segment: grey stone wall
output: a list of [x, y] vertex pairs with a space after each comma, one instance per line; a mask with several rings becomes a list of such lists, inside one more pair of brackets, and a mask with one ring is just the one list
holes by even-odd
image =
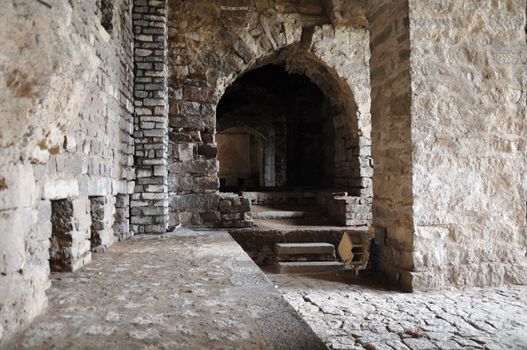
[[236, 227], [234, 228], [253, 227], [253, 220], [251, 210], [251, 202], [249, 198], [230, 193], [220, 193], [220, 199], [218, 203], [218, 210], [219, 214], [218, 219], [218, 226], [221, 226], [229, 228]]
[[168, 97], [167, 92], [166, 37], [166, 19], [167, 5], [166, 1], [150, 0], [134, 0], [133, 19], [135, 50], [134, 54], [135, 62], [135, 83], [134, 87], [135, 105], [134, 135], [136, 139], [136, 150], [135, 155], [137, 182], [131, 204], [131, 222], [134, 231], [140, 233], [165, 233], [168, 226], [168, 193], [167, 170], [168, 134]]
[[346, 193], [322, 192], [318, 192], [316, 195], [317, 203], [332, 220], [336, 224], [341, 226], [366, 227], [372, 225], [372, 214], [371, 210], [372, 204], [372, 198], [366, 197], [365, 198], [350, 196]]
[[90, 246], [92, 251], [103, 251], [114, 242], [114, 234], [113, 230], [116, 207], [116, 205], [110, 202], [115, 198], [108, 196], [90, 196], [90, 206], [89, 208], [91, 221], [90, 232]]
[[113, 230], [114, 240], [122, 241], [127, 239], [134, 235], [130, 228], [130, 196], [127, 194], [117, 194], [115, 197], [115, 209], [113, 221], [113, 225], [112, 230]]
[[65, 199], [51, 201], [51, 221], [52, 225], [49, 255], [49, 263], [51, 272], [74, 272], [91, 261], [90, 240], [90, 226], [91, 222], [90, 213], [90, 201], [85, 199], [77, 199], [73, 200]]
[[[133, 156], [132, 87], [133, 83], [131, 5], [128, 0], [112, 1], [112, 29], [110, 34], [101, 24], [101, 14], [96, 2], [38, 1], [5, 1], [0, 18], [2, 54], [0, 62], [0, 119], [4, 122], [0, 138], [0, 285], [0, 341], [41, 313], [46, 306], [45, 290], [49, 287], [50, 260], [54, 261], [55, 253], [60, 253], [63, 258], [57, 259], [71, 271], [89, 261], [91, 225], [89, 196], [102, 196], [108, 198], [104, 206], [105, 212], [113, 213], [114, 196], [128, 196], [133, 190], [134, 183]], [[69, 230], [62, 230], [63, 238], [72, 244], [59, 247], [52, 238], [59, 230], [51, 223], [60, 211], [55, 204], [60, 202], [70, 203]]]

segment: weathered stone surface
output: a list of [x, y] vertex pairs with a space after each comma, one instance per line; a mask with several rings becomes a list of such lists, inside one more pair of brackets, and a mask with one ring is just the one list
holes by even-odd
[[[214, 136], [216, 126], [215, 109], [226, 88], [245, 72], [265, 64], [281, 64], [291, 73], [306, 74], [330, 99], [340, 112], [333, 117], [336, 144], [335, 161], [335, 185], [355, 195], [368, 197], [372, 195], [371, 183], [372, 169], [370, 153], [367, 147], [358, 151], [361, 138], [370, 139], [369, 46], [369, 34], [363, 25], [365, 21], [363, 6], [357, 2], [350, 4], [328, 2], [322, 6], [319, 1], [307, 0], [298, 3], [275, 1], [271, 4], [255, 3], [243, 3], [243, 11], [224, 11], [220, 3], [201, 1], [180, 3], [170, 2], [169, 6], [175, 5], [168, 18], [169, 68], [169, 90], [173, 91], [170, 101], [170, 124], [174, 130], [170, 135], [171, 155], [169, 161], [169, 176], [176, 178], [192, 178], [195, 186], [191, 189], [186, 186], [171, 186], [171, 195], [181, 195], [189, 192], [200, 193], [204, 188], [198, 185], [196, 179], [217, 177], [218, 167], [211, 160], [215, 160], [217, 147]], [[172, 212], [174, 216], [187, 209], [182, 207]], [[181, 17], [194, 19], [188, 22], [180, 22]], [[220, 14], [222, 21], [216, 21], [215, 16]], [[306, 26], [314, 29], [304, 30]]]
[[[50, 306], [46, 314], [6, 345], [6, 349], [32, 349], [46, 347], [70, 350], [72, 338], [82, 347], [113, 349], [162, 346], [171, 348], [212, 349], [238, 348], [245, 349], [301, 349], [324, 350], [324, 344], [281, 296], [274, 286], [226, 232], [216, 231], [196, 232], [181, 230], [174, 234], [151, 237], [139, 237], [113, 245], [105, 254], [96, 254], [92, 266], [67, 277], [57, 276], [50, 291]], [[0, 283], [0, 290], [6, 285]]]
[[[131, 0], [112, 1], [112, 20], [105, 27], [101, 26], [101, 10], [95, 2], [6, 1], [0, 16], [2, 55], [0, 66], [0, 118], [3, 124], [0, 140], [0, 214], [1, 220], [0, 249], [9, 251], [0, 255], [0, 341], [41, 312], [46, 305], [45, 291], [49, 286], [49, 252], [51, 232], [51, 200], [71, 199], [87, 203], [88, 195], [113, 195], [133, 191], [133, 171], [132, 102], [133, 66], [132, 51]], [[79, 237], [89, 231], [90, 219], [88, 210], [74, 211], [75, 228], [71, 237]], [[77, 268], [88, 260], [82, 253], [90, 244], [86, 241], [71, 247], [70, 254], [84, 256], [73, 264]], [[108, 10], [104, 18], [108, 23]]]
[[238, 228], [247, 227], [252, 227], [254, 223], [251, 214], [251, 208], [249, 199], [233, 193], [221, 193], [217, 208], [221, 221], [221, 227], [234, 227]]
[[[525, 76], [527, 69], [527, 51], [525, 27], [525, 1], [513, 1], [506, 7], [484, 1], [479, 7], [470, 3], [457, 3], [440, 9], [431, 1], [411, 2], [410, 28], [412, 87], [415, 96], [412, 100], [412, 155], [414, 243], [414, 262], [416, 272], [434, 275], [430, 284], [416, 276], [414, 285], [421, 289], [436, 289], [452, 285], [490, 286], [505, 283], [526, 283], [525, 274], [518, 274], [515, 282], [505, 271], [512, 271], [514, 265], [524, 265], [526, 225], [525, 196], [526, 132], [525, 112], [526, 108], [525, 89]], [[464, 22], [472, 17], [471, 26], [479, 27], [479, 31], [471, 31]], [[442, 86], [448, 86], [448, 94], [441, 93]]]
[[[50, 256], [75, 270], [90, 260], [90, 229], [101, 231], [100, 243], [127, 238], [136, 233], [162, 233], [180, 223], [187, 225], [243, 227], [253, 225], [249, 201], [292, 201], [310, 205], [316, 196], [243, 198], [237, 195], [219, 200], [216, 110], [224, 91], [246, 72], [270, 64], [279, 64], [288, 72], [307, 76], [329, 99], [327, 123], [334, 132], [335, 147], [325, 155], [334, 157], [334, 188], [345, 193], [335, 203], [327, 202], [329, 210], [345, 225], [373, 225], [386, 229], [386, 239], [376, 253], [378, 266], [407, 289], [433, 289], [527, 283], [525, 201], [527, 194], [525, 101], [527, 48], [525, 37], [525, 1], [436, 1], [280, 0], [184, 1], [176, 0], [26, 1], [6, 0], [0, 18], [0, 121], [0, 262], [0, 341], [28, 322], [45, 308]], [[400, 339], [375, 337], [360, 343], [335, 334], [333, 347], [429, 347]], [[468, 340], [436, 334], [428, 339], [436, 348], [494, 346], [487, 336]], [[62, 231], [52, 225], [56, 201], [70, 201], [71, 211]], [[465, 336], [486, 324], [470, 325], [454, 319], [447, 321]], [[105, 197], [104, 210], [89, 211], [90, 196]], [[85, 331], [91, 334], [111, 332], [105, 327], [93, 326]], [[56, 236], [60, 233], [68, 244], [59, 245]], [[150, 331], [143, 330], [133, 336], [146, 338]], [[365, 332], [385, 327], [373, 323]], [[341, 312], [328, 307], [328, 314]], [[60, 332], [60, 325], [48, 328]]]
[[[373, 157], [376, 163], [374, 179], [374, 225], [387, 228], [388, 236], [380, 261], [386, 271], [408, 289], [439, 289], [452, 286], [486, 286], [507, 283], [523, 283], [525, 264], [525, 190], [525, 99], [520, 96], [524, 90], [527, 54], [524, 23], [525, 17], [525, 2], [515, 1], [506, 6], [487, 3], [475, 7], [470, 3], [437, 4], [433, 1], [404, 1], [388, 5], [381, 2], [369, 2], [367, 7], [370, 18], [371, 41]], [[466, 22], [468, 18], [473, 18], [470, 27]]]
[[[166, 169], [168, 153], [168, 112], [167, 59], [166, 26], [167, 0], [162, 1], [136, 2], [133, 7], [134, 49], [135, 79], [134, 84], [135, 107], [134, 133], [139, 139], [136, 144], [135, 163], [138, 167], [137, 172], [138, 177], [150, 179], [154, 175], [158, 181], [157, 185], [135, 186], [135, 198], [142, 201], [145, 208], [132, 211], [133, 230], [140, 233], [165, 233], [168, 227], [168, 181]], [[154, 220], [158, 225], [150, 225]], [[144, 214], [149, 218], [141, 218]]]
[[[301, 315], [331, 349], [400, 349], [404, 350], [439, 349], [520, 349], [527, 346], [527, 336], [523, 326], [527, 321], [526, 302], [527, 290], [526, 286], [516, 287], [507, 287], [444, 292], [415, 293], [409, 294], [368, 286], [354, 284], [351, 276], [340, 275], [341, 281], [336, 281], [334, 273], [322, 275], [327, 278], [313, 278], [309, 276], [291, 276], [267, 273], [267, 275], [278, 287], [282, 294]], [[412, 334], [421, 333], [422, 337], [413, 337]]]

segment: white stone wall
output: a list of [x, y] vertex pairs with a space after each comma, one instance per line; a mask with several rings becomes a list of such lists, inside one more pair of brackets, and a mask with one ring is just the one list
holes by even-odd
[[410, 14], [411, 68], [412, 82], [412, 170], [414, 201], [413, 205], [415, 265], [414, 285], [428, 289], [435, 289], [453, 286], [487, 286], [505, 283], [527, 283], [525, 226], [526, 212], [525, 208], [526, 108], [527, 51], [525, 29], [526, 2], [522, 0], [504, 1], [450, 1], [410, 0]]
[[89, 256], [89, 196], [112, 196], [133, 191], [133, 147], [131, 114], [133, 110], [131, 85], [133, 78], [130, 0], [114, 1], [113, 29], [110, 34], [101, 26], [99, 10], [94, 2], [41, 1], [9, 1], [4, 2], [0, 19], [0, 43], [2, 50], [0, 57], [0, 119], [4, 123], [0, 132], [0, 263], [0, 341], [19, 327], [26, 324], [46, 307], [45, 291], [49, 286], [49, 249], [52, 232], [51, 221], [51, 200], [68, 198], [86, 206], [75, 219], [81, 229], [78, 256]]
[[526, 93], [527, 53], [525, 27], [525, 1], [403, 1], [395, 3], [381, 0], [366, 3], [371, 32], [372, 118], [373, 156], [375, 160], [374, 191], [374, 224], [387, 229], [387, 239], [380, 255], [380, 267], [407, 290], [422, 290], [527, 283], [525, 226]]

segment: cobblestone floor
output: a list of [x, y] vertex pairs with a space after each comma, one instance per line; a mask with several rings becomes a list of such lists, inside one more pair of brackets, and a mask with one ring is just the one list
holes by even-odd
[[428, 349], [527, 349], [527, 287], [506, 287], [502, 288], [410, 294], [385, 290], [368, 286], [352, 285], [347, 283], [302, 276], [269, 274], [268, 277], [274, 282], [285, 297], [331, 349], [423, 350]]

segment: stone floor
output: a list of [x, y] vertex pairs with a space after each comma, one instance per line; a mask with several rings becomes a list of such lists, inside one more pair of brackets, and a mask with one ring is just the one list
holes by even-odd
[[527, 349], [527, 287], [509, 287], [490, 289], [476, 289], [463, 291], [407, 294], [383, 289], [375, 286], [353, 285], [325, 275], [297, 276], [268, 273], [268, 277], [278, 286], [283, 295], [304, 318], [312, 328], [331, 349], [423, 350], [428, 349]]
[[13, 338], [4, 348], [13, 349], [327, 349], [324, 344], [281, 296], [273, 285], [226, 232], [216, 231], [194, 232], [186, 230], [162, 237], [136, 237], [131, 240], [115, 244], [104, 254], [95, 254], [92, 263], [76, 273], [54, 274], [49, 295], [50, 304], [48, 312], [35, 320], [28, 328]]

